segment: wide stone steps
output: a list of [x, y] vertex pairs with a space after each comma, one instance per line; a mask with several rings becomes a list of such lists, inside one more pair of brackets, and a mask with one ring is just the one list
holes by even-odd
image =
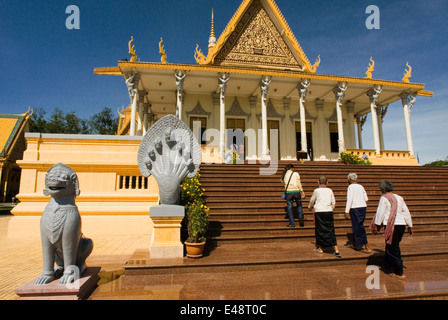
[[[124, 266], [124, 274], [120, 279], [110, 283], [114, 291], [124, 290], [120, 298], [130, 295], [133, 300], [141, 290], [144, 299], [154, 291], [174, 288], [180, 294], [179, 298], [187, 300], [202, 299], [238, 299], [262, 300], [267, 299], [266, 292], [269, 292], [269, 298], [274, 300], [295, 299], [408, 299], [443, 298], [448, 297], [447, 275], [448, 248], [446, 238], [436, 236], [404, 237], [401, 246], [407, 277], [405, 283], [381, 272], [380, 277], [382, 290], [371, 290], [365, 286], [366, 278], [366, 267], [373, 265], [381, 266], [384, 258], [384, 238], [381, 236], [369, 237], [369, 242], [372, 252], [355, 251], [344, 245], [343, 238], [338, 238], [339, 250], [343, 256], [339, 260], [333, 256], [332, 251], [328, 251], [321, 255], [314, 253], [312, 241], [298, 241], [294, 237], [280, 241], [273, 241], [269, 238], [262, 239], [258, 242], [251, 241], [231, 242], [217, 246], [212, 242], [207, 243], [205, 255], [200, 259], [150, 259], [150, 253], [147, 249], [137, 250]], [[103, 292], [97, 292], [96, 299], [108, 298], [110, 289], [104, 286]]]
[[423, 235], [448, 235], [448, 168], [354, 166], [331, 163], [308, 162], [303, 165], [296, 163], [295, 167], [300, 174], [306, 197], [303, 202], [306, 224], [304, 228], [297, 227], [293, 229], [287, 227], [286, 201], [280, 197], [284, 188], [280, 180], [281, 174], [286, 163], [281, 162], [273, 175], [260, 176], [260, 169], [268, 167], [260, 165], [208, 165], [201, 167], [201, 183], [205, 189], [207, 205], [210, 209], [210, 224], [208, 237], [215, 242], [268, 241], [290, 239], [308, 239], [314, 236], [314, 226], [312, 214], [307, 209], [312, 192], [317, 186], [317, 177], [325, 173], [336, 198], [335, 219], [336, 236], [346, 238], [351, 232], [351, 222], [344, 217], [347, 187], [347, 173], [356, 172], [369, 197], [366, 222], [366, 228], [375, 214], [377, 205], [381, 195], [378, 189], [378, 182], [386, 178], [392, 181], [396, 192], [404, 198], [412, 214], [415, 233]]
[[[211, 224], [208, 236], [217, 240], [220, 242], [232, 240], [257, 241], [261, 239], [282, 239], [289, 238], [306, 239], [314, 237], [314, 222], [305, 221], [305, 227], [290, 228], [285, 226], [285, 221], [282, 222], [278, 221], [276, 222], [257, 222], [253, 224], [247, 222], [243, 223], [230, 225], [223, 223], [220, 225]], [[443, 236], [448, 235], [448, 225], [447, 221], [436, 221], [424, 222], [414, 221], [414, 230], [417, 235], [434, 235], [435, 231], [439, 235]], [[351, 222], [347, 221], [342, 222], [335, 220], [335, 233], [337, 237], [342, 237], [346, 239], [352, 232]], [[372, 234], [368, 230], [367, 235]], [[369, 227], [366, 223], [366, 229]]]
[[[448, 260], [448, 168], [370, 167], [348, 166], [332, 163], [313, 162], [295, 165], [299, 170], [307, 197], [303, 203], [306, 222], [304, 227], [287, 228], [286, 202], [280, 196], [284, 189], [279, 180], [285, 163], [280, 163], [275, 176], [259, 177], [260, 165], [206, 165], [201, 167], [201, 182], [204, 187], [210, 212], [210, 223], [206, 250], [202, 259], [150, 259], [148, 250], [136, 251], [124, 267], [126, 273], [120, 280], [124, 284], [127, 280], [133, 289], [137, 283], [154, 285], [163, 279], [171, 284], [182, 283], [182, 298], [191, 300], [196, 289], [213, 299], [240, 297], [234, 294], [242, 287], [250, 291], [250, 299], [264, 299], [267, 287], [272, 299], [284, 299], [290, 290], [296, 298], [306, 299], [311, 289], [333, 281], [329, 276], [333, 274], [337, 275], [337, 280], [344, 284], [344, 295], [320, 289], [318, 298], [313, 290], [313, 298], [339, 299], [345, 297], [346, 286], [353, 287], [360, 282], [362, 289], [350, 290], [350, 299], [413, 299], [448, 296], [446, 285], [442, 288], [421, 290], [421, 282], [429, 278], [428, 287], [437, 280], [444, 284], [447, 278], [443, 271]], [[384, 239], [383, 235], [373, 236], [367, 227], [367, 232], [371, 253], [353, 250], [346, 245], [352, 231], [350, 220], [346, 220], [344, 214], [347, 185], [346, 177], [349, 172], [357, 172], [369, 196], [369, 202], [365, 224], [366, 228], [374, 216], [380, 195], [377, 185], [381, 179], [388, 178], [393, 182], [397, 193], [404, 197], [413, 217], [415, 237], [405, 236], [400, 244], [409, 281], [419, 281], [418, 291], [400, 287], [395, 293], [396, 280], [381, 274], [381, 283], [383, 287], [387, 285], [387, 293], [365, 289], [366, 265], [381, 265], [384, 258]], [[317, 176], [327, 174], [336, 197], [335, 230], [342, 259], [336, 259], [330, 250], [322, 255], [314, 253], [314, 228], [313, 215], [306, 209], [312, 192], [317, 186]], [[304, 286], [306, 280], [315, 282], [314, 287]], [[300, 287], [291, 287], [301, 275]], [[254, 278], [252, 288], [248, 277]], [[299, 290], [306, 292], [300, 296]]]
[[[259, 237], [260, 241], [248, 241], [234, 242], [230, 244], [217, 246], [212, 241], [208, 242], [204, 256], [200, 259], [150, 259], [148, 250], [136, 251], [124, 267], [126, 276], [149, 275], [176, 275], [188, 273], [212, 273], [229, 271], [233, 272], [245, 270], [255, 271], [260, 270], [275, 269], [280, 271], [284, 268], [295, 268], [352, 265], [381, 264], [384, 254], [384, 239], [382, 235], [370, 238], [372, 253], [368, 254], [362, 251], [356, 251], [344, 246], [344, 237], [338, 237], [340, 251], [343, 259], [336, 259], [330, 254], [318, 255], [313, 252], [313, 245], [309, 241], [303, 242], [297, 241], [296, 237], [285, 235], [283, 241], [273, 241], [268, 237]], [[428, 260], [436, 261], [448, 258], [448, 249], [445, 238], [430, 236], [423, 236], [416, 238], [405, 237], [401, 243], [402, 255], [406, 262]]]
[[[262, 215], [246, 216], [248, 217], [234, 215], [232, 216], [227, 216], [218, 220], [218, 219], [211, 220], [210, 228], [219, 228], [223, 230], [227, 228], [256, 227], [264, 226], [267, 227], [271, 226], [280, 227], [280, 226], [284, 227], [287, 221], [284, 214], [272, 214], [261, 216]], [[412, 215], [413, 223], [415, 228], [421, 224], [436, 223], [448, 223], [448, 218], [446, 214], [443, 213], [439, 214]], [[335, 216], [335, 222], [339, 225], [346, 223], [349, 225], [351, 220], [346, 220], [342, 217]], [[368, 214], [364, 225], [367, 227], [375, 214]], [[311, 214], [304, 214], [305, 218], [312, 224], [313, 218]]]

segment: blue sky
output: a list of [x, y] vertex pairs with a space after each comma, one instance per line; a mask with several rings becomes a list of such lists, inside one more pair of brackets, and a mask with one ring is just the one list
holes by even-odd
[[[193, 57], [196, 42], [205, 51], [210, 30], [210, 15], [213, 7], [215, 14], [215, 26], [218, 37], [240, 4], [242, 0], [200, 0], [130, 1], [114, 0], [78, 1], [74, 0], [16, 1], [0, 0], [0, 99], [0, 113], [13, 114], [27, 112], [28, 106], [44, 108], [49, 116], [57, 106], [67, 112], [75, 111], [81, 118], [87, 118], [107, 107], [116, 110], [129, 103], [126, 87], [121, 77], [93, 75], [93, 68], [115, 66], [118, 60], [128, 58], [128, 41], [132, 35], [140, 61], [159, 62], [158, 42], [162, 36], [169, 62], [196, 64]], [[319, 54], [323, 59], [317, 73], [364, 77], [371, 55], [376, 62], [373, 78], [400, 81], [408, 60], [413, 69], [411, 82], [424, 83], [427, 89], [434, 92], [434, 98], [418, 98], [412, 110], [411, 123], [415, 151], [421, 164], [448, 157], [447, 128], [448, 120], [447, 58], [448, 54], [448, 0], [419, 1], [415, 0], [364, 1], [354, 0], [327, 1], [315, 0], [275, 0], [312, 64]], [[390, 105], [384, 124], [385, 148], [391, 150], [407, 150], [401, 102]], [[364, 24], [368, 16], [365, 12], [368, 5], [376, 5], [380, 10], [380, 30], [368, 30]], [[80, 30], [67, 30], [65, 23], [68, 15], [64, 12], [70, 4], [80, 8]], [[370, 116], [363, 130], [364, 148], [373, 148]]]

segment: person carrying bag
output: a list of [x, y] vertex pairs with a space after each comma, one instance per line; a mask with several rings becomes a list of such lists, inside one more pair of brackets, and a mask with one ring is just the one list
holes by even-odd
[[306, 197], [302, 187], [299, 174], [293, 170], [294, 166], [291, 164], [289, 164], [285, 168], [281, 180], [285, 185], [285, 192], [281, 195], [287, 202], [287, 209], [289, 221], [288, 227], [294, 228], [295, 226], [293, 207], [293, 203], [296, 202], [298, 214], [299, 223], [302, 228], [304, 225], [304, 216], [302, 204], [302, 200]]

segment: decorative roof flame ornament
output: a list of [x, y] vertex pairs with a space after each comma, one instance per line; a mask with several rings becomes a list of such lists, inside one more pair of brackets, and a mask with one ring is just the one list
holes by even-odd
[[167, 56], [165, 52], [164, 46], [162, 45], [163, 41], [163, 38], [161, 38], [159, 44], [159, 50], [161, 57], [161, 62], [162, 64], [166, 64], [167, 62]]
[[317, 69], [319, 66], [321, 62], [321, 59], [319, 54], [318, 58], [315, 63], [311, 68], [311, 72], [314, 73], [316, 73]]
[[412, 69], [408, 62], [407, 61], [406, 65], [409, 69], [407, 70], [405, 69], [404, 77], [403, 77], [402, 81], [406, 83], [407, 83], [411, 82], [409, 80], [412, 76]]
[[370, 58], [371, 64], [369, 64], [369, 67], [367, 71], [366, 70], [366, 75], [368, 79], [372, 79], [372, 72], [374, 71], [375, 63], [372, 57]]
[[200, 64], [204, 64], [206, 62], [206, 58], [202, 52], [199, 48], [199, 44], [197, 44], [194, 56], [197, 63]]
[[135, 45], [132, 45], [133, 41], [134, 41], [133, 36], [131, 36], [131, 40], [130, 40], [128, 45], [129, 47], [129, 54], [131, 55], [131, 59], [130, 62], [135, 62], [137, 61], [137, 57], [135, 49]]

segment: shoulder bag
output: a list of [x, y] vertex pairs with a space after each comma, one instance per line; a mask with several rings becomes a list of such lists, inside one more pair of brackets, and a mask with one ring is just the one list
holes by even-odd
[[284, 199], [286, 199], [286, 192], [288, 188], [290, 181], [294, 173], [295, 172], [292, 172], [289, 179], [288, 183], [285, 189], [285, 192], [280, 196]]

